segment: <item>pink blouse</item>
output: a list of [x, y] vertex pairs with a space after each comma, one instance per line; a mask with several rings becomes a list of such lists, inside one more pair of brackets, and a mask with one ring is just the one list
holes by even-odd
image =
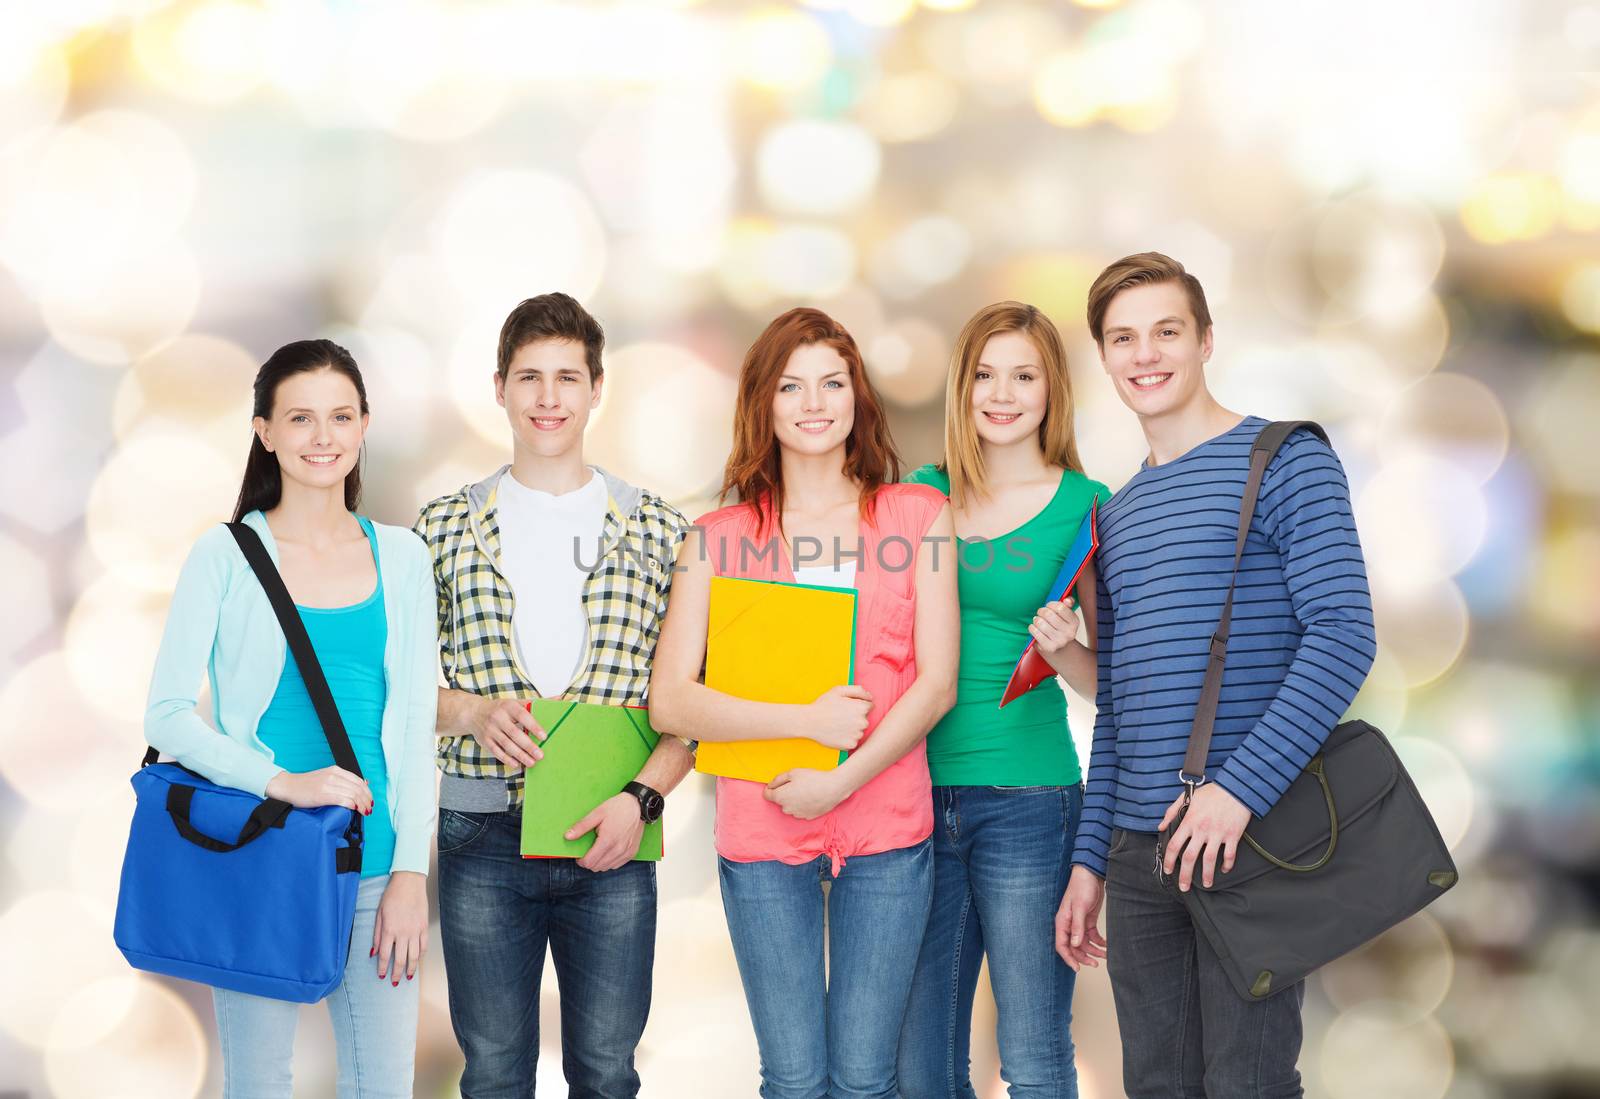
[[[924, 743], [920, 743], [824, 816], [808, 821], [791, 817], [765, 798], [763, 783], [718, 777], [715, 832], [718, 854], [738, 862], [773, 860], [799, 865], [826, 853], [836, 875], [849, 857], [908, 847], [925, 840], [933, 831], [931, 785]], [[874, 698], [863, 744], [917, 676], [914, 630], [916, 599], [916, 559], [922, 540], [947, 501], [937, 490], [925, 485], [889, 484], [876, 495], [869, 520], [861, 522], [862, 555], [856, 561], [857, 608], [853, 682], [866, 688]], [[768, 539], [779, 537], [771, 527], [758, 534], [758, 515], [750, 505], [738, 504], [716, 510], [697, 519], [715, 575], [793, 582], [788, 554], [766, 552]]]

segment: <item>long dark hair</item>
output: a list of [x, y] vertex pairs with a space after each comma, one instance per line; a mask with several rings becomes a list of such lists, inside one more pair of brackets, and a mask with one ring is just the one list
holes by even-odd
[[[369, 412], [366, 392], [360, 370], [349, 351], [329, 339], [293, 341], [274, 352], [259, 369], [254, 382], [253, 417], [271, 419], [278, 388], [284, 380], [298, 374], [324, 369], [334, 370], [350, 380], [358, 393], [360, 413], [364, 416]], [[252, 510], [269, 510], [280, 502], [282, 487], [281, 469], [275, 456], [265, 448], [256, 434], [252, 441], [233, 518], [236, 523]], [[344, 493], [346, 510], [354, 511], [359, 504], [361, 493], [360, 461], [345, 477]]]

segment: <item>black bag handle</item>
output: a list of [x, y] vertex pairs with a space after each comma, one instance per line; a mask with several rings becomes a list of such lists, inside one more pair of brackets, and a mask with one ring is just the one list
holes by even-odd
[[218, 853], [226, 853], [238, 850], [262, 835], [270, 828], [281, 828], [291, 807], [288, 803], [273, 799], [266, 799], [254, 809], [241, 828], [236, 840], [228, 842], [207, 835], [194, 826], [190, 819], [190, 810], [195, 787], [183, 784], [173, 784], [168, 790], [166, 809], [181, 836], [199, 846]]
[[1326, 443], [1329, 437], [1320, 425], [1312, 421], [1274, 421], [1261, 429], [1252, 446], [1249, 472], [1242, 496], [1232, 573], [1218, 626], [1211, 640], [1208, 662], [1180, 776], [1189, 793], [1206, 780], [1205, 770], [1222, 684], [1238, 570], [1267, 467], [1280, 448], [1295, 430], [1303, 428], [1311, 431]]

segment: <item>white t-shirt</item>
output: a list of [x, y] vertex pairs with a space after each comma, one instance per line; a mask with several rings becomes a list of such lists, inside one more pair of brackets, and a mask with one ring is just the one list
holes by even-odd
[[795, 582], [801, 584], [842, 588], [851, 588], [855, 586], [856, 561], [846, 560], [834, 565], [805, 566], [793, 569]]
[[561, 696], [580, 670], [587, 642], [587, 623], [581, 598], [587, 572], [597, 561], [608, 497], [604, 479], [593, 472], [583, 487], [558, 496], [521, 485], [509, 471], [500, 479], [497, 500], [501, 545], [501, 566], [515, 599], [513, 630], [522, 665], [543, 697]]

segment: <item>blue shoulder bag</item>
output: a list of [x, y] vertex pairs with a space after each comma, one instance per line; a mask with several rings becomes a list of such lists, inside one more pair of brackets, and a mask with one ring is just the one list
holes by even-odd
[[[152, 747], [132, 780], [137, 800], [121, 877], [114, 931], [115, 942], [134, 968], [277, 999], [311, 1004], [325, 997], [342, 979], [350, 946], [363, 843], [361, 815], [343, 805], [305, 809], [215, 784], [176, 763], [159, 763]], [[229, 523], [229, 529], [269, 599], [301, 673], [337, 765], [359, 776], [362, 772], [301, 619], [278, 572], [256, 533], [243, 523]]]

